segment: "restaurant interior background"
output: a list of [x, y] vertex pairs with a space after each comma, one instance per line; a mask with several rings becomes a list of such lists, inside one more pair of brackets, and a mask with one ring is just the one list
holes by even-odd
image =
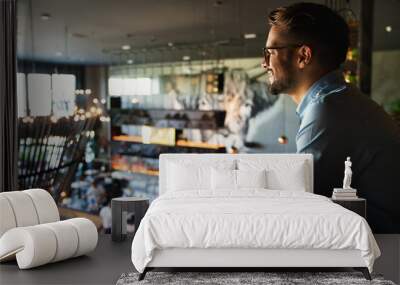
[[[267, 32], [267, 14], [273, 8], [299, 1], [213, 0], [194, 1], [174, 0], [157, 1], [99, 0], [17, 0], [18, 27], [17, 38], [18, 72], [17, 76], [19, 155], [19, 188], [44, 188], [50, 190], [58, 203], [61, 215], [65, 217], [85, 216], [93, 220], [100, 229], [102, 224], [98, 214], [102, 207], [108, 207], [110, 198], [121, 196], [145, 196], [152, 200], [158, 196], [158, 156], [162, 153], [225, 153], [288, 153], [296, 151], [295, 136], [299, 125], [294, 103], [285, 95], [273, 96], [267, 92], [265, 71], [261, 68], [262, 52]], [[400, 21], [395, 11], [400, 11], [400, 0], [371, 1], [334, 1], [312, 1], [325, 4], [339, 12], [348, 22], [351, 33], [351, 44], [343, 70], [346, 81], [359, 85], [366, 95], [371, 97], [400, 122]]]

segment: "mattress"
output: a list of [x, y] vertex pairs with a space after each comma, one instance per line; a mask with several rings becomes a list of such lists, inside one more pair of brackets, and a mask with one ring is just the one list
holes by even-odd
[[205, 249], [209, 248], [284, 249], [308, 249], [359, 250], [367, 267], [372, 271], [374, 260], [381, 254], [367, 222], [360, 216], [332, 202], [326, 197], [306, 192], [257, 189], [247, 189], [238, 191], [201, 192], [196, 190], [165, 193], [154, 201], [143, 219], [137, 231], [132, 244], [132, 261], [137, 271], [142, 272], [148, 263], [153, 259], [155, 250], [159, 249], [180, 248]]

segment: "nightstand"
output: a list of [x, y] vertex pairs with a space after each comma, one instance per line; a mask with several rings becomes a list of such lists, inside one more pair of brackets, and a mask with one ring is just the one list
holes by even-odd
[[149, 199], [145, 198], [135, 197], [120, 197], [118, 198], [113, 198], [111, 202], [112, 214], [112, 230], [111, 232], [113, 241], [122, 241], [126, 239], [127, 235], [127, 217], [128, 213], [134, 213], [135, 233], [138, 228], [140, 223], [146, 212], [149, 206]]
[[344, 199], [334, 199], [330, 198], [333, 202], [338, 204], [345, 208], [350, 210], [356, 213], [364, 218], [366, 218], [366, 199], [362, 198]]

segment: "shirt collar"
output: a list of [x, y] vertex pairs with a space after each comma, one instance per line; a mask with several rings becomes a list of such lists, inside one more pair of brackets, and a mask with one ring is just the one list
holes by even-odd
[[343, 76], [340, 70], [335, 70], [330, 72], [322, 77], [311, 86], [306, 93], [297, 107], [296, 112], [300, 119], [303, 117], [305, 109], [306, 109], [310, 102], [314, 100], [322, 94], [328, 94], [335, 90], [339, 88], [342, 89], [346, 86]]

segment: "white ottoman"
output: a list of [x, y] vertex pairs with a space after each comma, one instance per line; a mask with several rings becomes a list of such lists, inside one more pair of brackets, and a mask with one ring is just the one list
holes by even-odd
[[83, 218], [76, 218], [63, 221], [59, 221], [59, 215], [56, 204], [51, 196], [47, 191], [40, 189], [30, 189], [32, 190], [7, 192], [0, 193], [0, 262], [16, 258], [18, 265], [20, 269], [27, 269], [45, 264], [83, 255], [95, 249], [98, 241], [98, 235], [96, 226], [90, 220]]

